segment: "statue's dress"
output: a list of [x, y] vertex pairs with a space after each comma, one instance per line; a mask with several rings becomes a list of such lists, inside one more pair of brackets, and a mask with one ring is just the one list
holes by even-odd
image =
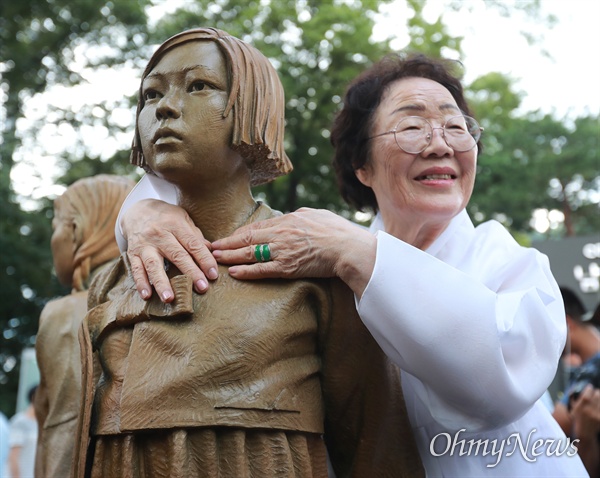
[[[327, 477], [327, 450], [338, 477], [419, 477], [422, 469], [404, 407], [397, 369], [389, 363], [359, 319], [350, 290], [338, 279], [237, 281], [221, 266], [219, 277], [202, 296], [193, 292], [191, 280], [172, 268], [169, 272], [178, 299], [167, 306], [155, 298], [147, 303], [139, 298], [124, 258], [111, 270], [101, 276], [92, 286], [88, 313], [81, 332], [86, 357], [83, 404], [80, 419], [80, 448], [75, 469], [76, 476], [108, 477]], [[262, 221], [275, 213], [262, 204], [247, 222]], [[97, 354], [101, 368], [100, 380], [94, 384], [92, 350]]]
[[[87, 311], [88, 291], [83, 290], [49, 301], [41, 311], [35, 346], [37, 363], [40, 371], [40, 382], [35, 394], [34, 405], [37, 419], [40, 426], [35, 461], [35, 477], [68, 477], [71, 469], [81, 394], [81, 357], [78, 333]], [[90, 281], [103, 270], [111, 266], [115, 261], [111, 261], [95, 268], [90, 275]]]

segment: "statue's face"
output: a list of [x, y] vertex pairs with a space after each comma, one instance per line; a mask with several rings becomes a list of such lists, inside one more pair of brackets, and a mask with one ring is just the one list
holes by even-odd
[[176, 47], [166, 53], [143, 81], [142, 90], [144, 105], [139, 114], [138, 125], [143, 153], [150, 168], [160, 176], [177, 184], [192, 179], [197, 182], [199, 178], [205, 182], [224, 177], [243, 162], [230, 148], [233, 128], [233, 116], [223, 117], [229, 94], [228, 79], [224, 57], [214, 42], [192, 41]]
[[76, 225], [72, 218], [60, 214], [60, 211], [55, 210], [55, 216], [52, 222], [53, 232], [51, 239], [51, 247], [55, 272], [60, 283], [69, 287], [72, 283], [74, 270], [74, 255], [77, 247], [76, 236]]

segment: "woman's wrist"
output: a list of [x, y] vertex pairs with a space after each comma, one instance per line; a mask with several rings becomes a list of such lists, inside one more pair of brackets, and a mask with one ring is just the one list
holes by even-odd
[[373, 234], [365, 230], [359, 230], [345, 241], [339, 245], [339, 256], [335, 268], [336, 275], [350, 287], [360, 299], [370, 279], [373, 272], [376, 258], [377, 240]]

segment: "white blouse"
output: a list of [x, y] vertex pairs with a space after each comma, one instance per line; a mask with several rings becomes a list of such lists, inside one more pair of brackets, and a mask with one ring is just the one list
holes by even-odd
[[403, 389], [409, 415], [428, 477], [584, 477], [589, 476], [575, 452], [576, 445], [567, 439], [540, 399], [554, 377], [566, 336], [566, 319], [560, 291], [551, 273], [547, 257], [534, 249], [521, 247], [499, 223], [490, 221], [475, 228], [466, 211], [462, 211], [425, 253], [384, 232], [380, 215], [370, 228], [378, 237], [376, 262], [372, 276], [357, 306], [363, 321], [387, 355], [401, 368]]

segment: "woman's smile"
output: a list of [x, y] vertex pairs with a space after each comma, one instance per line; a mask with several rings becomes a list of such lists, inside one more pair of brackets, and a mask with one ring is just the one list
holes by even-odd
[[431, 186], [446, 186], [454, 184], [455, 180], [457, 179], [457, 175], [455, 171], [451, 168], [430, 168], [415, 177], [415, 180], [424, 185]]

